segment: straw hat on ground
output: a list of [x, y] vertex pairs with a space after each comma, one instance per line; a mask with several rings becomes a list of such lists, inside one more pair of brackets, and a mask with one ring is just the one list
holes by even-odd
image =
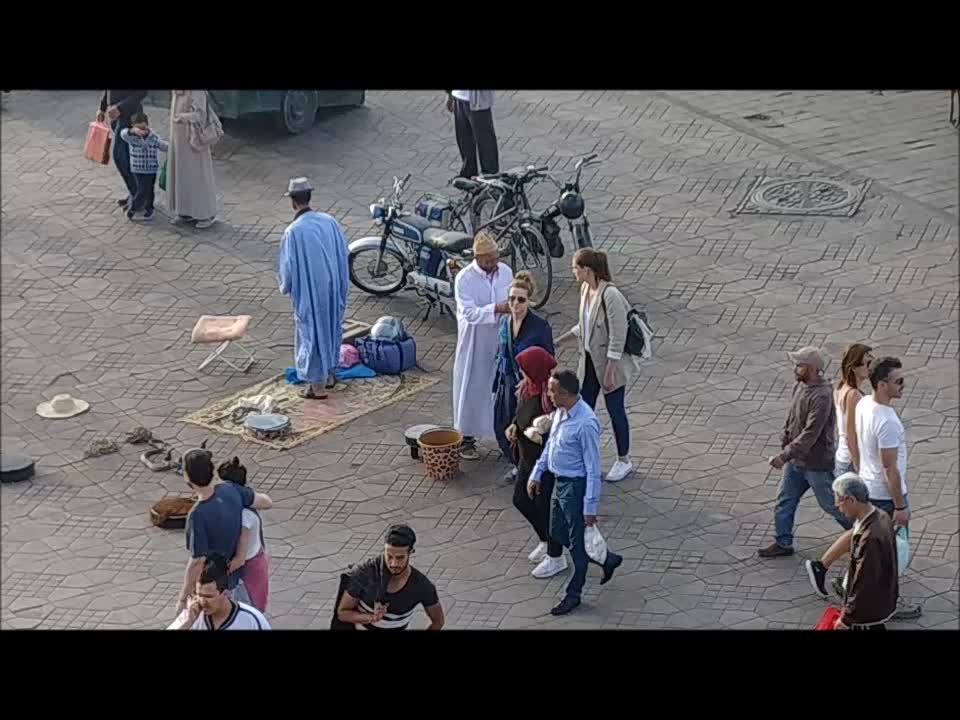
[[52, 400], [40, 403], [36, 409], [37, 414], [42, 417], [53, 419], [67, 418], [78, 415], [88, 410], [90, 406], [88, 402], [74, 398], [69, 394], [58, 394], [53, 397]]

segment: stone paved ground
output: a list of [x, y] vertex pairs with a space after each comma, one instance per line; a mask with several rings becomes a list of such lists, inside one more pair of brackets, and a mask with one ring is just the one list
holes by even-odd
[[[788, 403], [792, 375], [783, 351], [811, 343], [824, 344], [835, 358], [850, 341], [862, 340], [904, 359], [909, 384], [900, 410], [908, 428], [915, 559], [902, 586], [906, 595], [925, 602], [923, 618], [898, 627], [957, 628], [958, 352], [957, 133], [947, 125], [947, 92], [515, 92], [501, 93], [496, 117], [505, 166], [533, 161], [566, 173], [578, 154], [598, 151], [605, 161], [588, 178], [586, 196], [598, 244], [610, 253], [616, 278], [648, 312], [659, 335], [657, 355], [628, 392], [637, 474], [603, 491], [601, 528], [627, 559], [614, 582], [601, 591], [592, 573], [583, 610], [559, 621], [543, 617], [567, 579], [533, 580], [525, 556], [533, 538], [512, 506], [492, 444], [460, 480], [444, 485], [426, 482], [402, 445], [402, 430], [415, 423], [448, 420], [454, 327], [446, 317], [421, 322], [421, 307], [409, 296], [380, 301], [351, 291], [351, 315], [367, 322], [387, 312], [402, 316], [419, 341], [423, 363], [446, 376], [433, 390], [363, 418], [287, 453], [271, 451], [226, 437], [215, 438], [216, 453], [241, 455], [255, 483], [277, 501], [265, 526], [272, 559], [271, 616], [277, 627], [326, 627], [341, 567], [377, 551], [387, 522], [409, 519], [422, 537], [415, 561], [439, 586], [451, 628], [807, 628], [825, 605], [808, 591], [801, 559], [818, 555], [838, 530], [807, 497], [798, 515], [798, 557], [760, 563], [754, 550], [769, 541], [777, 477], [766, 466]], [[84, 461], [83, 450], [95, 437], [118, 437], [139, 423], [183, 444], [200, 442], [206, 432], [176, 421], [193, 408], [276, 373], [288, 363], [291, 328], [288, 304], [275, 290], [272, 259], [290, 211], [281, 193], [289, 176], [308, 174], [317, 186], [316, 205], [340, 218], [350, 238], [369, 232], [366, 208], [398, 173], [414, 172], [416, 190], [440, 189], [457, 167], [451, 124], [436, 93], [371, 92], [365, 109], [326, 113], [305, 136], [279, 139], [258, 122], [234, 127], [214, 153], [222, 203], [221, 223], [206, 233], [129, 224], [113, 204], [120, 185], [114, 171], [82, 160], [80, 149], [97, 93], [16, 92], [2, 99], [2, 450], [28, 450], [40, 459], [35, 481], [2, 488], [2, 623], [4, 627], [158, 628], [169, 621], [184, 562], [182, 535], [150, 527], [146, 508], [163, 490], [181, 491], [181, 478], [148, 473], [130, 445], [117, 454]], [[756, 176], [791, 177], [810, 174], [874, 181], [854, 217], [732, 215]], [[248, 376], [194, 372], [201, 354], [188, 343], [191, 324], [202, 312], [251, 312], [259, 362]], [[92, 402], [90, 413], [53, 423], [33, 414], [37, 402], [57, 391], [69, 391]], [[572, 323], [577, 295], [564, 258], [549, 317], [559, 330]], [[604, 412], [606, 463], [614, 454]], [[155, 126], [165, 128], [166, 113], [153, 110]]]

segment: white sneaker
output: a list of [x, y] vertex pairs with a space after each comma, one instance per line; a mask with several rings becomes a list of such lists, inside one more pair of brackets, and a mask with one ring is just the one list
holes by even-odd
[[546, 556], [547, 550], [547, 542], [539, 542], [532, 552], [528, 556], [529, 561], [533, 563], [538, 563]]
[[617, 460], [612, 467], [606, 477], [607, 482], [619, 482], [628, 476], [633, 470], [633, 464], [629, 461], [625, 463], [623, 461]]
[[566, 570], [568, 566], [565, 556], [562, 555], [558, 558], [545, 557], [536, 568], [534, 568], [531, 574], [535, 577], [541, 579], [549, 578]]

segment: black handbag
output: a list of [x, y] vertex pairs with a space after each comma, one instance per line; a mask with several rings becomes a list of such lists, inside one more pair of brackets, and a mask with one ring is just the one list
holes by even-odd
[[[646, 359], [652, 358], [652, 351], [650, 344], [653, 337], [653, 332], [645, 313], [634, 309], [627, 300], [629, 308], [627, 314], [627, 335], [623, 349], [624, 353]], [[604, 288], [601, 301], [605, 326], [609, 338], [609, 322], [607, 316], [605, 301], [605, 294], [610, 285]]]
[[338, 609], [342, 598], [348, 587], [352, 576], [348, 571], [340, 574], [340, 580], [335, 602], [330, 626], [330, 630], [357, 630], [356, 626], [352, 623], [346, 623], [339, 620], [338, 615]]

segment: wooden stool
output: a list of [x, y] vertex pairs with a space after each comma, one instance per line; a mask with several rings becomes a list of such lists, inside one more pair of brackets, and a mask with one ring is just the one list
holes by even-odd
[[[196, 344], [206, 344], [219, 343], [218, 347], [209, 354], [199, 366], [197, 370], [202, 370], [215, 360], [219, 360], [241, 373], [247, 372], [255, 360], [253, 353], [241, 346], [239, 341], [244, 337], [251, 319], [250, 315], [228, 316], [211, 316], [205, 315], [200, 317], [193, 329], [191, 341]], [[229, 357], [224, 355], [225, 351], [232, 346], [241, 352], [240, 357]]]

